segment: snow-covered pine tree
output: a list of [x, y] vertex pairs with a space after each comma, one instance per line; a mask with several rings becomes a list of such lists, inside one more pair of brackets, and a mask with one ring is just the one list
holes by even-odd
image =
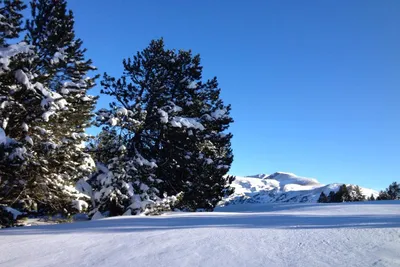
[[20, 12], [25, 9], [26, 5], [20, 0], [19, 1], [15, 0], [1, 0], [0, 3], [0, 33], [0, 44], [2, 47], [7, 46], [7, 40], [18, 38], [22, 30], [22, 20], [23, 16]]
[[230, 105], [225, 106], [220, 97], [220, 89], [216, 78], [202, 82], [202, 68], [199, 55], [192, 55], [192, 51], [174, 50], [166, 50], [162, 39], [152, 42], [147, 49], [157, 62], [160, 74], [155, 77], [163, 87], [162, 95], [165, 103], [157, 103], [157, 112], [161, 117], [154, 116], [154, 120], [159, 120], [153, 134], [157, 141], [153, 145], [153, 155], [158, 153], [157, 160], [158, 166], [157, 177], [165, 181], [162, 185], [162, 191], [170, 195], [180, 192], [184, 192], [184, 196], [180, 204], [180, 208], [191, 210], [202, 209], [211, 211], [227, 192], [233, 192], [229, 186], [231, 182], [225, 175], [229, 169], [233, 159], [230, 142], [232, 135], [225, 132], [233, 121], [229, 114], [231, 109]]
[[106, 162], [115, 156], [115, 155], [119, 151], [115, 148], [119, 148], [122, 145], [127, 146], [121, 135], [119, 135], [115, 129], [109, 129], [107, 130], [103, 130], [94, 138], [90, 140], [92, 141], [88, 144], [88, 148], [92, 155], [92, 158], [97, 162]]
[[[168, 197], [159, 195], [159, 192], [154, 185], [161, 181], [155, 179], [154, 174], [155, 163], [144, 158], [136, 148], [132, 151], [128, 151], [128, 147], [132, 147], [132, 140], [130, 135], [126, 135], [122, 133], [125, 129], [120, 128], [115, 125], [111, 130], [107, 127], [99, 134], [97, 142], [90, 146], [97, 163], [97, 172], [93, 174], [89, 182], [94, 191], [92, 195], [94, 209], [90, 213], [93, 217], [104, 216], [114, 216], [123, 214], [128, 215], [135, 215], [140, 213], [151, 214], [157, 214], [163, 211], [170, 210], [175, 203], [180, 200], [180, 195]], [[104, 110], [98, 113], [101, 118], [109, 118]], [[117, 119], [112, 114], [110, 120]], [[117, 134], [116, 128], [120, 129], [120, 134]]]
[[387, 194], [389, 197], [389, 199], [394, 200], [400, 199], [400, 184], [396, 183], [398, 182], [394, 182], [389, 185], [389, 186], [386, 190]]
[[388, 193], [386, 192], [388, 191], [384, 191], [382, 189], [379, 193], [378, 198], [377, 196], [376, 200], [390, 200], [390, 197]]
[[[15, 107], [19, 105], [14, 99], [11, 93], [15, 94], [18, 82], [15, 77], [15, 71], [22, 67], [23, 62], [28, 61], [31, 56], [29, 47], [24, 43], [10, 44], [13, 38], [18, 38], [21, 31], [22, 17], [21, 12], [26, 6], [20, 1], [0, 1], [0, 203], [8, 205], [12, 204], [24, 186], [22, 179], [16, 179], [21, 168], [26, 159], [26, 149], [23, 144], [7, 136], [10, 117]], [[21, 130], [17, 132], [20, 134]]]
[[357, 184], [355, 187], [351, 188], [352, 190], [350, 192], [350, 200], [348, 200], [354, 202], [361, 201], [365, 201], [365, 197], [362, 192], [362, 190]]
[[[80, 209], [82, 205], [86, 206], [81, 195], [75, 193], [73, 189], [76, 182], [80, 179], [85, 179], [95, 167], [89, 153], [86, 152], [84, 143], [89, 139], [84, 130], [91, 125], [90, 123], [97, 98], [89, 95], [88, 90], [93, 87], [96, 77], [92, 78], [87, 77], [88, 72], [95, 69], [90, 60], [84, 59], [86, 50], [82, 48], [82, 40], [76, 38], [74, 31], [74, 19], [72, 11], [67, 9], [67, 4], [65, 0], [54, 1], [50, 0], [32, 0], [31, 5], [32, 19], [27, 21], [27, 33], [25, 40], [34, 47], [37, 56], [31, 64], [32, 71], [37, 75], [37, 79], [53, 91], [61, 95], [67, 102], [66, 107], [62, 112], [50, 119], [51, 128], [47, 131], [54, 137], [54, 148], [51, 155], [43, 155], [46, 159], [47, 163], [46, 167], [49, 173], [48, 180], [49, 186], [60, 188], [48, 192], [48, 196], [42, 204], [43, 208], [55, 211], [53, 202], [57, 200], [68, 203], [72, 201], [76, 204], [75, 208]], [[65, 209], [69, 210], [69, 205], [64, 204]]]
[[[88, 146], [93, 158], [97, 164], [97, 171], [91, 176], [89, 180], [92, 199], [92, 206], [96, 208], [92, 210], [91, 215], [97, 212], [100, 213], [109, 213], [104, 215], [110, 216], [119, 215], [125, 212], [121, 207], [122, 205], [117, 205], [118, 201], [119, 193], [123, 194], [124, 190], [116, 193], [114, 198], [111, 202], [101, 201], [102, 195], [98, 192], [106, 186], [107, 182], [101, 180], [111, 173], [105, 164], [111, 162], [114, 158], [118, 158], [123, 151], [124, 147], [126, 147], [126, 143], [122, 140], [122, 136], [117, 133], [116, 129], [107, 129], [108, 130], [103, 129], [91, 142]], [[125, 201], [127, 201], [128, 197], [123, 197], [125, 200], [124, 204], [131, 205]], [[114, 195], [110, 192], [111, 197]], [[113, 171], [113, 167], [110, 167]]]
[[351, 201], [350, 194], [348, 189], [346, 185], [344, 184], [342, 184], [339, 189], [334, 195], [332, 202], [346, 202]]
[[124, 214], [131, 215], [148, 212], [155, 207], [159, 208], [163, 206], [167, 209], [169, 204], [175, 201], [175, 198], [163, 199], [155, 185], [162, 182], [154, 176], [154, 171], [157, 166], [154, 159], [146, 158], [141, 154], [147, 150], [143, 141], [145, 128], [144, 127], [147, 113], [146, 106], [143, 102], [146, 93], [140, 91], [126, 83], [126, 76], [117, 81], [105, 74], [105, 81], [101, 82], [104, 87], [104, 93], [115, 97], [118, 102], [111, 102], [109, 110], [105, 109], [98, 111], [97, 121], [99, 126], [104, 126], [103, 132], [99, 135], [100, 139], [94, 147], [95, 158], [103, 162], [97, 162], [97, 171], [89, 181], [93, 189], [94, 208], [91, 213], [95, 218], [100, 213], [106, 216], [112, 216]]
[[[126, 153], [130, 157], [142, 157], [155, 164], [151, 169], [146, 168], [144, 177], [151, 175], [151, 180], [145, 180], [140, 173], [143, 166], [134, 166], [137, 170], [132, 172], [129, 179], [139, 183], [152, 184], [159, 197], [163, 195], [173, 195], [184, 192], [180, 207], [192, 210], [200, 208], [211, 210], [227, 191], [232, 191], [229, 186], [232, 179], [228, 179], [224, 176], [228, 171], [233, 158], [230, 146], [231, 133], [224, 133], [233, 119], [229, 116], [230, 106], [225, 106], [219, 96], [220, 92], [216, 78], [202, 83], [200, 60], [199, 55], [193, 56], [190, 51], [178, 51], [165, 49], [163, 40], [155, 40], [145, 49], [137, 54], [131, 59], [124, 60], [124, 72], [122, 77], [118, 79], [105, 75], [102, 83], [105, 93], [115, 98], [115, 102], [111, 103], [111, 110], [100, 110], [98, 120], [106, 129], [116, 129], [121, 137], [127, 142]], [[116, 160], [112, 159], [112, 166], [116, 166]], [[120, 157], [118, 163], [123, 162]], [[152, 183], [154, 178], [157, 183]]]
[[48, 134], [48, 119], [54, 117], [66, 107], [66, 101], [61, 95], [48, 89], [40, 80], [37, 74], [31, 70], [30, 66], [37, 56], [33, 47], [23, 42], [11, 44], [12, 40], [19, 37], [21, 31], [22, 17], [21, 12], [25, 7], [21, 0], [0, 1], [0, 65], [0, 111], [1, 159], [0, 203], [10, 206], [25, 206], [29, 209], [46, 196], [43, 190], [48, 182], [46, 176], [48, 172], [46, 161], [41, 154], [52, 154], [54, 138]]

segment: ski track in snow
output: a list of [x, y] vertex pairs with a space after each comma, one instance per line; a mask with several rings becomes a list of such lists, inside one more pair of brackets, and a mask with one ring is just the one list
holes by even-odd
[[292, 266], [364, 266], [400, 266], [400, 201], [378, 201], [374, 202], [332, 204], [267, 204], [235, 205], [218, 208], [216, 212], [208, 213], [172, 213], [161, 216], [149, 217], [137, 216], [112, 218], [100, 220], [67, 224], [36, 226], [0, 230], [0, 266], [27, 266], [31, 267], [44, 266]]

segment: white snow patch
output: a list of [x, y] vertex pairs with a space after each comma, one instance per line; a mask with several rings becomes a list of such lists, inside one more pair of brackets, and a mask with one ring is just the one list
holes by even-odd
[[31, 137], [29, 136], [25, 136], [25, 141], [26, 141], [31, 145], [33, 146], [33, 141]]
[[168, 123], [168, 113], [161, 109], [158, 109], [158, 113], [160, 114], [160, 121], [165, 124]]
[[22, 128], [24, 132], [28, 132], [29, 128], [29, 127], [25, 122], [23, 123], [22, 124]]
[[27, 75], [26, 76], [25, 72], [20, 69], [19, 69], [15, 71], [15, 77], [19, 83], [20, 83], [24, 85], [29, 89], [33, 88], [32, 87], [32, 86]]
[[51, 64], [57, 64], [61, 61], [65, 61], [66, 56], [65, 53], [64, 49], [60, 49], [60, 51], [56, 52], [51, 60], [50, 59]]
[[225, 108], [223, 109], [218, 109], [211, 113], [211, 115], [214, 119], [218, 119], [222, 118], [226, 115], [227, 111]]
[[4, 72], [9, 70], [9, 65], [11, 62], [11, 58], [19, 54], [24, 53], [28, 54], [32, 53], [31, 46], [24, 42], [20, 42], [20, 43], [10, 45], [6, 47], [0, 47], [0, 74], [4, 73]]
[[128, 110], [126, 109], [127, 108], [121, 107], [117, 110], [117, 114], [120, 115], [127, 116], [128, 114]]
[[190, 89], [196, 89], [198, 86], [196, 82], [194, 81], [192, 81], [188, 86], [187, 88]]
[[112, 117], [114, 118], [110, 118], [108, 122], [109, 122], [111, 126], [116, 126], [117, 125], [119, 121], [118, 118]]
[[54, 112], [56, 111], [51, 110], [49, 111], [47, 111], [42, 114], [42, 117], [45, 122], [48, 122], [50, 117], [51, 116], [56, 113]]
[[81, 200], [73, 200], [72, 203], [73, 207], [80, 212], [86, 210], [88, 208], [88, 204], [85, 201]]
[[170, 123], [172, 127], [183, 128], [181, 127], [192, 128], [202, 130], [204, 130], [205, 129], [203, 125], [195, 119], [193, 118], [188, 118], [180, 117], [176, 116], [178, 117], [173, 117]]

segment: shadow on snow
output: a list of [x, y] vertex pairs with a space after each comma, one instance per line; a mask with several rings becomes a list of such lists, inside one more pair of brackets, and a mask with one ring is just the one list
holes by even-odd
[[[135, 216], [115, 217], [102, 220], [72, 223], [15, 228], [10, 229], [0, 230], [0, 235], [39, 235], [62, 234], [99, 233], [127, 233], [153, 231], [165, 231], [181, 229], [214, 228], [249, 229], [255, 228], [260, 229], [324, 229], [347, 228], [363, 229], [370, 228], [400, 228], [400, 205], [395, 205], [399, 207], [399, 215], [388, 214], [368, 215], [340, 215], [340, 213], [327, 215], [281, 214], [265, 212], [256, 212], [234, 213], [227, 212], [221, 213], [181, 213], [171, 216], [157, 216], [149, 217]], [[271, 210], [285, 210], [285, 205], [279, 206], [275, 205]], [[301, 210], [302, 206], [306, 208], [312, 206], [309, 204], [296, 206]], [[329, 211], [328, 206], [325, 210]], [[288, 205], [286, 209], [290, 209]]]

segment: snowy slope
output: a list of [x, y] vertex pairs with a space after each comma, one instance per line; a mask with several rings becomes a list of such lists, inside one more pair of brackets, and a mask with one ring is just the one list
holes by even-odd
[[[247, 177], [236, 177], [236, 178], [232, 185], [235, 189], [235, 192], [231, 195], [223, 200], [220, 204], [222, 206], [234, 204], [255, 203], [284, 203], [288, 202], [293, 203], [303, 203], [305, 202], [316, 203], [322, 191], [327, 195], [328, 195], [330, 191], [336, 192], [342, 184], [336, 183], [325, 185], [321, 184], [315, 179], [311, 178], [299, 177], [291, 173], [278, 172], [270, 175], [261, 174]], [[364, 195], [368, 198], [372, 194], [376, 197], [379, 193], [373, 189], [361, 188]], [[354, 188], [355, 185], [347, 185], [350, 190]]]
[[129, 217], [117, 217], [101, 220], [67, 224], [26, 227], [0, 230], [0, 267], [75, 266], [198, 266], [227, 266], [231, 267], [240, 266], [298, 267], [331, 266], [400, 266], [400, 201], [376, 201], [374, 202], [327, 204], [314, 204], [310, 203], [294, 204], [231, 205], [223, 208], [219, 208], [220, 212], [204, 213], [177, 213], [154, 217], [133, 216]]

